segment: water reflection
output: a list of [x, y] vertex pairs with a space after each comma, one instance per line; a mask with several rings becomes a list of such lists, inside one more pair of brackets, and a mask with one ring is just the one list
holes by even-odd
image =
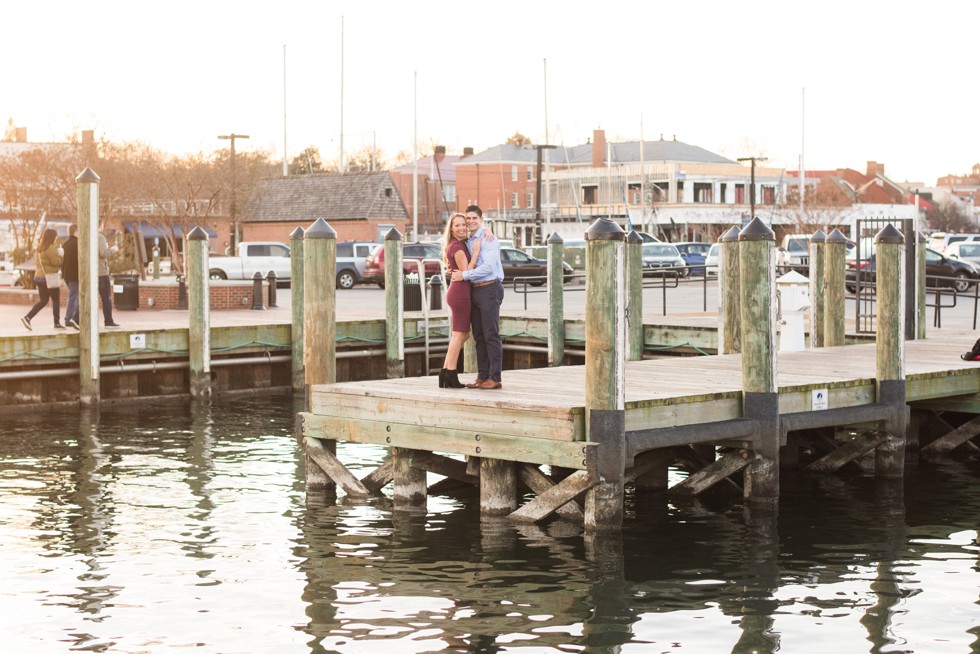
[[[580, 527], [560, 520], [533, 526], [479, 518], [473, 488], [430, 499], [423, 510], [395, 510], [386, 498], [327, 502], [304, 493], [304, 462], [292, 435], [292, 398], [250, 398], [206, 405], [132, 406], [90, 411], [56, 411], [45, 414], [42, 429], [36, 416], [0, 418], [0, 576], [0, 612], [21, 617], [4, 632], [8, 651], [166, 651], [180, 647], [229, 652], [611, 652], [901, 652], [980, 652], [976, 515], [980, 512], [977, 459], [924, 462], [911, 467], [904, 484], [883, 484], [870, 477], [784, 477], [779, 519], [746, 512], [737, 500], [686, 500], [679, 504], [649, 492], [630, 498], [623, 535], [583, 537]], [[363, 475], [385, 456], [382, 448], [340, 445], [340, 457]]]

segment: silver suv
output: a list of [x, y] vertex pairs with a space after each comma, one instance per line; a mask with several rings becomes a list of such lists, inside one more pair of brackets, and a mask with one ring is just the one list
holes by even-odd
[[379, 243], [365, 242], [338, 242], [336, 246], [336, 288], [341, 289], [352, 289], [356, 284], [364, 283], [366, 261], [372, 250], [377, 247]]

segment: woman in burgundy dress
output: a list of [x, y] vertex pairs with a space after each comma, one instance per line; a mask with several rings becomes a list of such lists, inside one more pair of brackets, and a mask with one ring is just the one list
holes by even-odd
[[[459, 380], [457, 371], [458, 359], [470, 331], [471, 288], [470, 282], [462, 281], [450, 283], [446, 298], [451, 313], [452, 331], [445, 359], [439, 377], [439, 388], [465, 388]], [[449, 219], [444, 237], [444, 258], [447, 269], [447, 279], [451, 279], [453, 271], [471, 269], [475, 264], [480, 247], [479, 240], [474, 245], [474, 252], [469, 252], [466, 245], [468, 235], [465, 214], [455, 213]]]

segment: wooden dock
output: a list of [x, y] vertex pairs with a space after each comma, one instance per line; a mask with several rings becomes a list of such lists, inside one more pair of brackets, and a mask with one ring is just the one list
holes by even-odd
[[[302, 434], [320, 439], [378, 444], [407, 452], [426, 452], [510, 461], [533, 466], [545, 465], [588, 472], [594, 463], [592, 454], [598, 444], [586, 440], [585, 365], [506, 371], [502, 390], [438, 389], [436, 377], [353, 382], [311, 387], [309, 412], [302, 415]], [[724, 444], [736, 449], [726, 464], [705, 461], [725, 472], [705, 471], [713, 483], [744, 467], [754, 436], [743, 415], [741, 354], [630, 362], [626, 364], [625, 399], [626, 480], [634, 480], [653, 468], [642, 463], [653, 451], [698, 444]], [[779, 355], [777, 372], [779, 413], [784, 423], [782, 446], [786, 445], [788, 428], [804, 419], [808, 426], [821, 424], [820, 413], [826, 411], [830, 425], [844, 425], [841, 415], [830, 417], [834, 410], [856, 410], [857, 422], [872, 422], [877, 395], [875, 373], [875, 344], [823, 348]], [[958, 355], [972, 346], [975, 333], [943, 333], [943, 338], [912, 341], [905, 343], [906, 399], [911, 406], [926, 401], [932, 409], [963, 406], [980, 399], [980, 363], [962, 361]], [[875, 447], [873, 437], [862, 447], [860, 439], [845, 436], [837, 445], [860, 449], [851, 457], [832, 451], [826, 456], [839, 458], [837, 468]], [[440, 468], [429, 455], [422, 468], [466, 480], [465, 464], [458, 462], [455, 476], [446, 459]], [[661, 457], [657, 464], [664, 466], [674, 459]], [[794, 453], [781, 464], [798, 460]], [[826, 401], [814, 400], [818, 392]], [[872, 409], [862, 416], [860, 408]]]

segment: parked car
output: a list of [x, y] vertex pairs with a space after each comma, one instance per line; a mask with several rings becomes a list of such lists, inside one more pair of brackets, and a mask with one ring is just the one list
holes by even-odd
[[949, 254], [949, 248], [952, 244], [962, 242], [980, 242], [980, 234], [970, 233], [950, 233], [938, 232], [930, 235], [928, 241], [928, 247], [944, 255]]
[[[934, 250], [926, 249], [926, 282], [928, 286], [953, 287], [957, 293], [965, 292], [980, 279], [980, 273], [974, 265], [965, 261], [961, 261], [947, 257]], [[860, 261], [852, 260], [848, 261], [845, 273], [845, 286], [849, 292], [855, 292], [857, 288], [858, 269], [860, 270], [862, 283], [867, 284], [875, 284], [876, 254], [872, 254], [869, 258]], [[940, 277], [945, 279], [934, 279]]]
[[786, 267], [804, 274], [808, 274], [809, 264], [809, 235], [799, 234], [789, 234], [784, 236], [780, 245], [777, 249], [776, 262], [778, 266]]
[[236, 256], [210, 256], [208, 262], [210, 280], [251, 280], [256, 272], [260, 273], [263, 277], [274, 270], [278, 281], [288, 281], [291, 274], [290, 249], [288, 245], [276, 242], [242, 242], [236, 245]]
[[644, 232], [637, 232], [640, 237], [644, 243], [658, 243], [663, 241], [648, 233]]
[[[515, 248], [502, 247], [500, 251], [502, 268], [503, 268], [505, 281], [511, 280], [518, 277], [541, 277], [541, 279], [529, 280], [528, 284], [532, 286], [542, 286], [546, 281], [548, 261], [535, 258], [524, 252]], [[566, 262], [563, 262], [563, 278], [566, 283], [570, 282], [574, 273], [573, 267]]]
[[336, 247], [336, 288], [341, 289], [352, 289], [356, 284], [365, 283], [366, 265], [367, 259], [371, 253], [380, 244], [371, 242], [337, 242]]
[[707, 277], [717, 277], [719, 273], [719, 260], [721, 243], [712, 243], [705, 257], [705, 269]]
[[961, 241], [950, 244], [947, 249], [946, 255], [950, 258], [968, 262], [976, 266], [980, 266], [980, 241]]
[[[441, 274], [442, 248], [439, 243], [417, 242], [402, 244], [403, 274], [419, 273], [418, 262], [423, 260], [425, 281], [437, 274]], [[380, 245], [374, 249], [365, 262], [364, 283], [374, 283], [383, 288], [385, 284], [384, 251], [384, 245]]]
[[661, 275], [668, 271], [676, 272], [680, 277], [686, 277], [690, 272], [676, 247], [668, 243], [644, 243], [642, 247], [642, 256], [643, 276]]
[[682, 242], [673, 244], [678, 250], [688, 268], [690, 274], [697, 275], [705, 275], [705, 262], [706, 256], [712, 244], [703, 242]]

